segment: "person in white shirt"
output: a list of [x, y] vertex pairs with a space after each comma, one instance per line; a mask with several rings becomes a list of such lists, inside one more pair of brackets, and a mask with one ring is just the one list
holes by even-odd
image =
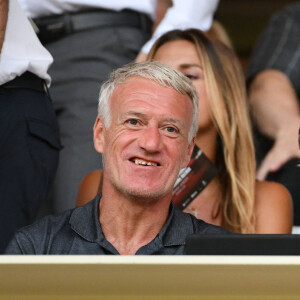
[[38, 210], [42, 202], [47, 196], [54, 178], [58, 162], [60, 146], [57, 121], [47, 89], [50, 84], [51, 79], [47, 71], [53, 60], [50, 54], [40, 43], [30, 23], [16, 0], [0, 0], [0, 143], [0, 193], [1, 197], [0, 206], [0, 254], [4, 252], [5, 247], [17, 229], [33, 222], [36, 218]]
[[29, 17], [33, 19], [38, 29], [38, 34], [42, 42], [54, 57], [54, 63], [50, 70], [53, 83], [50, 90], [59, 124], [61, 141], [63, 146], [53, 191], [53, 198], [54, 212], [60, 212], [75, 206], [77, 190], [82, 178], [88, 173], [102, 166], [101, 159], [92, 144], [92, 131], [99, 86], [107, 77], [112, 70], [117, 68], [136, 59], [141, 60], [149, 50], [157, 37], [170, 29], [195, 27], [207, 31], [211, 25], [214, 12], [218, 4], [218, 0], [174, 0], [161, 22], [152, 35], [152, 29], [157, 1], [153, 0], [116, 0], [112, 1], [100, 0], [44, 0], [40, 1], [32, 0], [18, 0]]

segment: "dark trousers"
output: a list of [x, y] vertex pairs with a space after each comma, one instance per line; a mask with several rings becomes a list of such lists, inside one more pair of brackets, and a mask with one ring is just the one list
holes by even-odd
[[32, 223], [35, 219], [41, 202], [45, 200], [54, 178], [58, 162], [58, 158], [60, 146], [57, 124], [51, 101], [46, 93], [24, 88], [6, 88], [0, 87], [0, 253], [3, 253], [6, 246], [16, 230], [21, 227]]

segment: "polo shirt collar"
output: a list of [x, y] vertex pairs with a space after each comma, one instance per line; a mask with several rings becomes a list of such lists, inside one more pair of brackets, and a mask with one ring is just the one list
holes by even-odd
[[173, 202], [171, 202], [170, 207], [169, 216], [167, 221], [158, 235], [162, 242], [163, 246], [167, 247], [170, 246], [174, 246], [185, 245], [186, 236], [193, 233], [193, 225], [191, 215], [184, 213], [177, 208], [175, 206]]
[[74, 209], [70, 217], [70, 221], [69, 222], [72, 229], [79, 235], [84, 239], [90, 242], [96, 242], [102, 240], [104, 237], [100, 224], [99, 219], [99, 205], [101, 194], [93, 200], [89, 202], [85, 205]]

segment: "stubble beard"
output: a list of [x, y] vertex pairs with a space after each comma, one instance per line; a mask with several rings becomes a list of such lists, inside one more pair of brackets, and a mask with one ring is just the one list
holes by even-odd
[[111, 182], [111, 183], [117, 191], [128, 198], [137, 203], [146, 204], [153, 204], [158, 202], [168, 194], [173, 189], [166, 190], [162, 190], [162, 188], [159, 189], [154, 191], [149, 189], [137, 188], [124, 187], [119, 183], [115, 183]]

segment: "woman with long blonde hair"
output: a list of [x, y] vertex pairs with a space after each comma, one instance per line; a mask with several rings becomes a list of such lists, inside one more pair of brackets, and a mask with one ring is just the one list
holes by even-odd
[[[156, 60], [174, 67], [191, 79], [198, 93], [199, 99], [199, 112], [198, 133], [194, 142], [216, 166], [218, 170], [218, 174], [207, 186], [189, 205], [185, 211], [193, 214], [209, 223], [220, 225], [232, 231], [242, 233], [290, 233], [292, 225], [292, 209], [290, 196], [285, 188], [281, 184], [255, 181], [255, 163], [253, 143], [246, 99], [244, 76], [238, 60], [233, 51], [218, 41], [211, 41], [199, 30], [191, 29], [186, 31], [177, 30], [166, 33], [156, 42], [148, 56], [149, 60]], [[82, 186], [97, 177], [98, 184], [100, 178], [91, 174], [82, 182]], [[81, 187], [78, 204], [82, 204], [82, 192], [83, 188]]]

